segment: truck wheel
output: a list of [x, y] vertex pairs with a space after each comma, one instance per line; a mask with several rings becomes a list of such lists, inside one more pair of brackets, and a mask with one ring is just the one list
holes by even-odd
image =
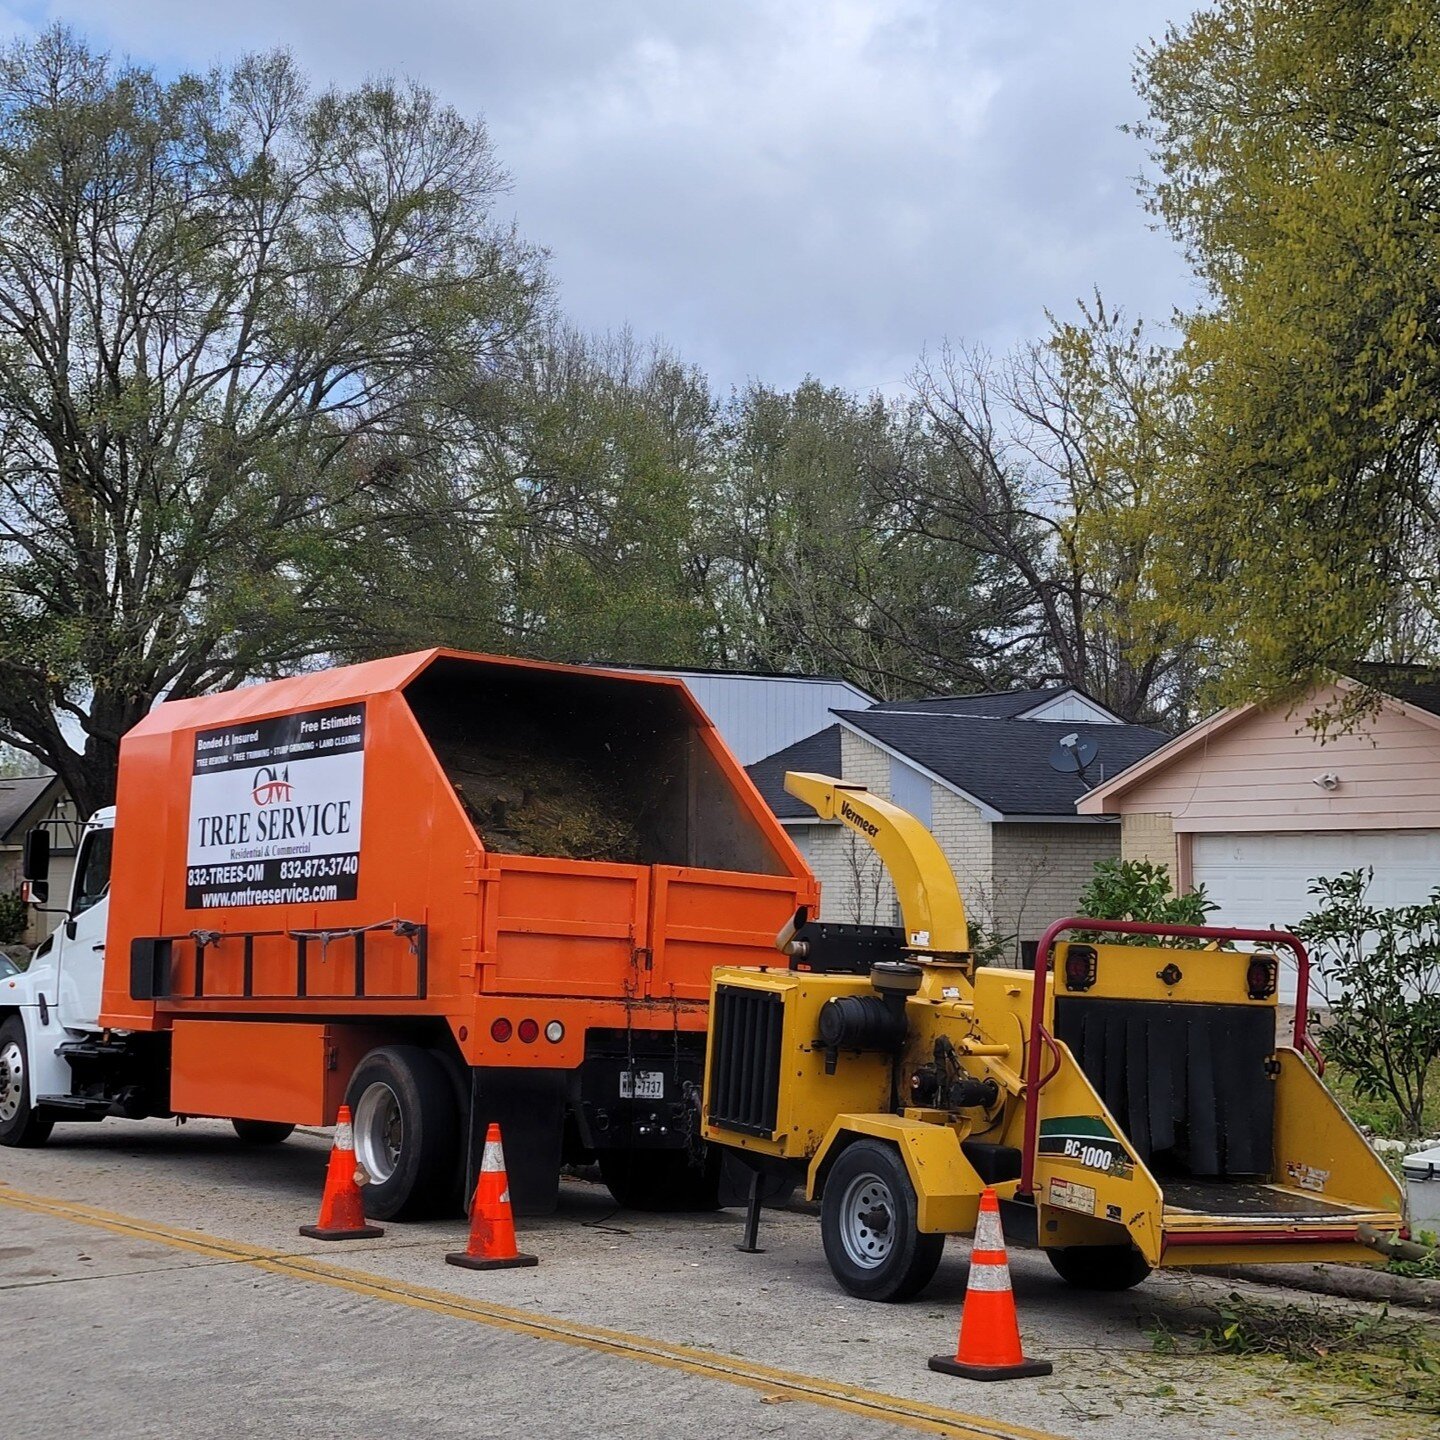
[[281, 1143], [288, 1138], [296, 1127], [292, 1124], [241, 1119], [232, 1119], [232, 1126], [237, 1136], [243, 1143], [251, 1145], [272, 1145]]
[[895, 1146], [866, 1138], [848, 1145], [835, 1161], [826, 1180], [822, 1199], [821, 1230], [825, 1253], [836, 1281], [853, 1296], [880, 1301], [905, 1300], [917, 1294], [933, 1277], [943, 1252], [944, 1236], [918, 1231], [916, 1191]]
[[1070, 1285], [1083, 1290], [1118, 1292], [1134, 1287], [1148, 1277], [1152, 1270], [1138, 1249], [1131, 1245], [1077, 1246], [1048, 1249], [1045, 1253], [1056, 1272]]
[[719, 1202], [720, 1152], [714, 1147], [707, 1147], [703, 1163], [695, 1164], [686, 1150], [603, 1149], [596, 1153], [603, 1181], [618, 1204], [624, 1208], [650, 1212], [715, 1210]]
[[53, 1128], [52, 1121], [38, 1119], [32, 1105], [25, 1033], [19, 1016], [12, 1016], [0, 1026], [0, 1145], [17, 1148], [40, 1146], [47, 1140]]
[[372, 1179], [364, 1193], [366, 1216], [378, 1219], [415, 1219], [445, 1212], [450, 1200], [459, 1134], [459, 1115], [452, 1086], [434, 1055], [418, 1046], [399, 1045], [377, 1048], [365, 1056], [352, 1075], [346, 1098], [352, 1113], [356, 1156]]

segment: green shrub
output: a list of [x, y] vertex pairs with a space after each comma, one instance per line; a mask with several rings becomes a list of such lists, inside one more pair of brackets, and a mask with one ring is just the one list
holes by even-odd
[[19, 891], [0, 892], [0, 944], [13, 944], [22, 940], [28, 923], [29, 916], [27, 907]]
[[1440, 886], [1422, 904], [1387, 908], [1370, 905], [1365, 898], [1374, 871], [1367, 869], [1314, 879], [1307, 889], [1321, 903], [1294, 930], [1310, 946], [1321, 988], [1330, 1007], [1329, 1022], [1318, 1031], [1323, 1052], [1340, 1067], [1358, 1099], [1395, 1105], [1402, 1135], [1423, 1135], [1429, 1077], [1440, 1059]]
[[[1173, 893], [1168, 867], [1147, 861], [1108, 859], [1096, 863], [1094, 875], [1078, 900], [1078, 915], [1096, 919], [1127, 920], [1176, 925], [1204, 925], [1209, 913], [1219, 907], [1205, 895], [1204, 887], [1181, 894]], [[1141, 945], [1160, 943], [1151, 937], [1097, 933], [1086, 938]]]

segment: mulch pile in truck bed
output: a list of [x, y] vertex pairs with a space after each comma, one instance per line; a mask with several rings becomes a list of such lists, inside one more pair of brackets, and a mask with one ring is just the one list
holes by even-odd
[[626, 794], [616, 777], [574, 758], [540, 753], [521, 742], [498, 737], [479, 739], [432, 739], [437, 754], [487, 849], [505, 853], [621, 863], [642, 863], [640, 834], [631, 817], [636, 797]]

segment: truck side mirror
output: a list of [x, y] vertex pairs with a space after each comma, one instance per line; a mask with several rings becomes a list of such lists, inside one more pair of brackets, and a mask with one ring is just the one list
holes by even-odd
[[22, 861], [22, 877], [26, 883], [26, 897], [32, 904], [43, 905], [48, 899], [48, 877], [51, 853], [51, 843], [49, 831], [42, 827], [35, 827], [28, 832], [25, 839]]

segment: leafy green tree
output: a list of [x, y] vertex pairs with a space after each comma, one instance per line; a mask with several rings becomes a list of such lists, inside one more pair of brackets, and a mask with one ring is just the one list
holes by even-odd
[[738, 667], [837, 673], [885, 697], [983, 687], [1005, 664], [1005, 628], [1012, 604], [988, 558], [951, 543], [943, 520], [927, 532], [908, 522], [898, 481], [927, 442], [914, 407], [854, 395], [809, 379], [789, 393], [756, 384], [733, 398], [722, 418], [722, 443], [709, 543], [720, 662]]
[[457, 470], [443, 481], [457, 507], [404, 538], [391, 561], [409, 580], [401, 596], [384, 576], [356, 576], [372, 592], [361, 601], [390, 645], [446, 643], [572, 661], [614, 660], [664, 665], [707, 663], [713, 622], [707, 591], [704, 540], [713, 451], [714, 403], [704, 377], [660, 347], [639, 345], [629, 334], [597, 339], [551, 324], [515, 348], [504, 371], [470, 404], [468, 442], [456, 452]]
[[1309, 944], [1330, 1009], [1329, 1022], [1319, 1029], [1319, 1042], [1325, 1054], [1346, 1072], [1360, 1098], [1394, 1102], [1406, 1135], [1424, 1135], [1427, 1079], [1440, 1058], [1440, 886], [1422, 904], [1379, 908], [1365, 898], [1374, 873], [1368, 868], [1312, 881], [1307, 892], [1317, 898], [1317, 907], [1294, 931]]
[[1221, 662], [1231, 697], [1297, 690], [1324, 670], [1363, 657], [1408, 662], [1433, 656], [1440, 603], [1435, 559], [1440, 532], [1440, 253], [1433, 242], [1440, 216], [1440, 11], [1434, 0], [1218, 0], [1142, 51], [1136, 78], [1150, 118], [1139, 128], [1157, 168], [1147, 188], [1150, 204], [1185, 247], [1208, 297], [1186, 321], [1180, 380], [1193, 417], [1157, 519], [1169, 541], [1164, 595], [1172, 621], [1208, 642]]
[[313, 95], [286, 55], [261, 55], [166, 83], [141, 66], [114, 63], [59, 27], [0, 55], [0, 738], [44, 760], [86, 811], [112, 796], [119, 738], [161, 696], [179, 697], [305, 661], [369, 630], [355, 603], [357, 569], [404, 581], [389, 559], [396, 542], [455, 511], [456, 497], [444, 479], [467, 432], [470, 404], [531, 322], [543, 281], [537, 257], [491, 216], [504, 181], [483, 127], [446, 108], [423, 88], [382, 83]]

